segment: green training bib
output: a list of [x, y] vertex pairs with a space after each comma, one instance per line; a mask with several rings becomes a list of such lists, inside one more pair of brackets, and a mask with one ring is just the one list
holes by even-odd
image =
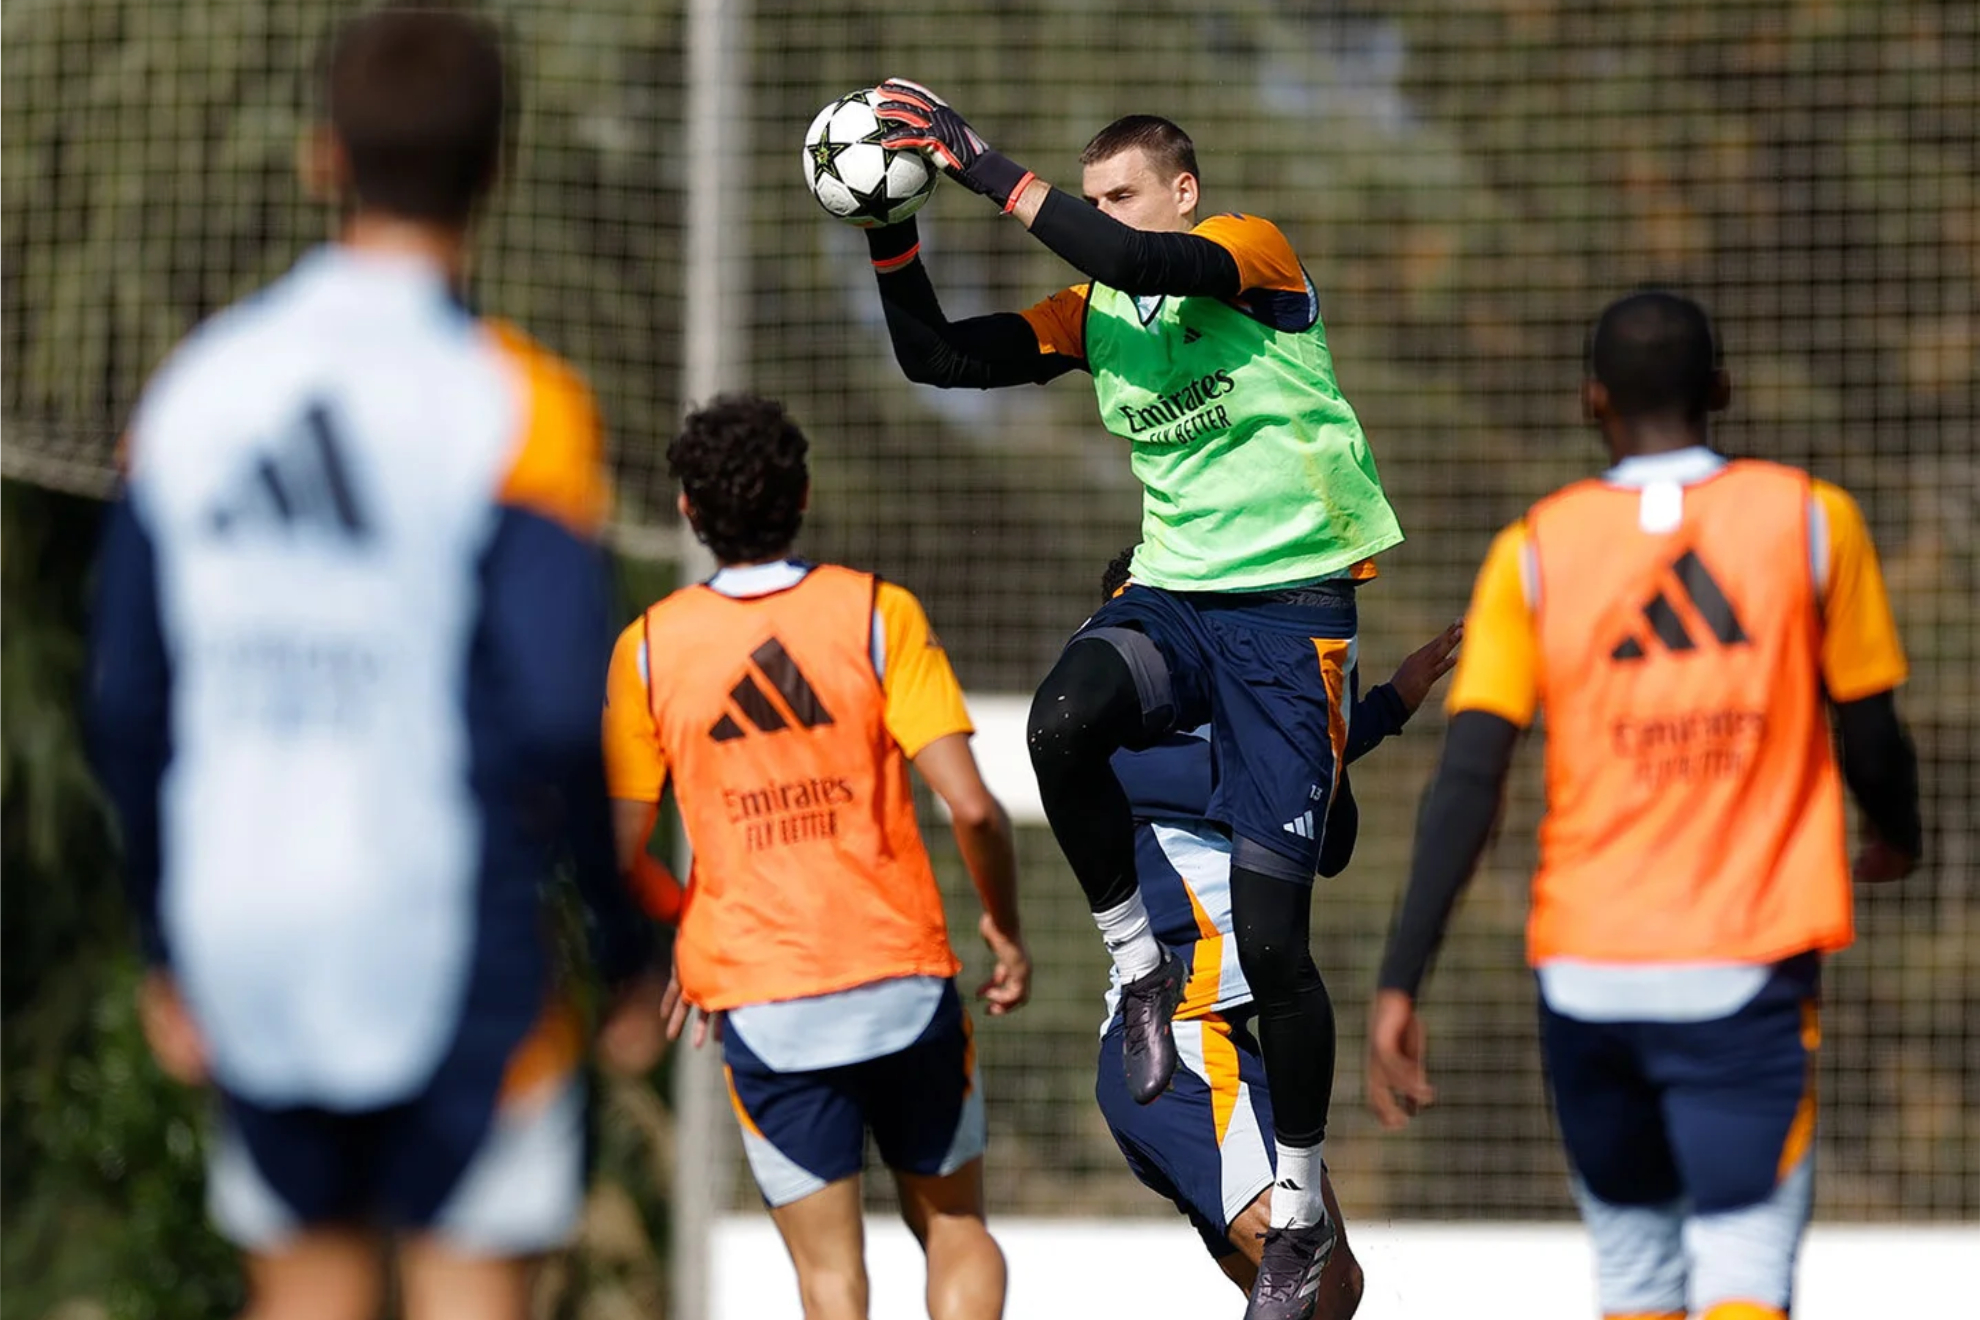
[[1306, 331], [1276, 330], [1227, 302], [1208, 297], [1136, 297], [1096, 284], [1090, 294], [1084, 348], [1105, 425], [1132, 445], [1132, 469], [1144, 487], [1142, 539], [1131, 568], [1136, 581], [1171, 590], [1208, 591], [1258, 590], [1309, 582], [1347, 569], [1403, 539], [1357, 417], [1338, 389], [1318, 312]]

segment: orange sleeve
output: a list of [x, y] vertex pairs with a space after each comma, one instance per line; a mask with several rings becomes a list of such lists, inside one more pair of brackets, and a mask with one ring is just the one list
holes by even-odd
[[1540, 670], [1537, 631], [1525, 584], [1526, 532], [1523, 522], [1504, 529], [1494, 541], [1478, 576], [1465, 621], [1464, 638], [1447, 703], [1450, 713], [1478, 710], [1496, 714], [1522, 727], [1530, 725], [1538, 709]]
[[645, 621], [643, 615], [620, 633], [609, 664], [602, 736], [608, 795], [613, 798], [655, 803], [661, 801], [668, 771], [648, 695]]
[[1197, 225], [1192, 233], [1217, 243], [1231, 253], [1239, 266], [1241, 291], [1261, 290], [1304, 293], [1307, 286], [1306, 275], [1288, 239], [1276, 225], [1259, 217], [1237, 214], [1223, 214], [1210, 217]]
[[499, 497], [503, 503], [542, 515], [591, 540], [601, 534], [609, 514], [610, 494], [604, 471], [602, 429], [597, 408], [587, 385], [576, 371], [514, 327], [498, 321], [489, 326], [519, 385], [525, 405], [522, 431]]
[[1895, 626], [1877, 554], [1858, 504], [1843, 490], [1827, 482], [1813, 482], [1813, 497], [1820, 516], [1816, 521], [1817, 534], [1826, 531], [1826, 543], [1812, 547], [1818, 567], [1824, 565], [1822, 672], [1830, 699], [1840, 702], [1856, 700], [1898, 687], [1908, 677], [1908, 665]]
[[876, 594], [875, 610], [884, 647], [882, 681], [886, 699], [885, 720], [888, 730], [910, 759], [939, 738], [955, 733], [974, 733], [960, 687], [941, 642], [931, 628], [922, 605], [910, 592], [892, 583], [882, 582]]
[[1020, 313], [1031, 326], [1037, 338], [1041, 352], [1084, 360], [1084, 336], [1090, 285], [1082, 284], [1060, 291]]

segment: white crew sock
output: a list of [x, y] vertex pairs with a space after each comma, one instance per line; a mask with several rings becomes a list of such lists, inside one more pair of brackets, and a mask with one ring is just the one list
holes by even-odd
[[1162, 948], [1153, 935], [1143, 899], [1138, 889], [1128, 901], [1108, 910], [1092, 914], [1110, 954], [1125, 980], [1135, 980], [1155, 970], [1162, 961]]
[[1323, 1193], [1325, 1170], [1322, 1144], [1300, 1147], [1277, 1141], [1275, 1179], [1271, 1198], [1269, 1224], [1275, 1228], [1301, 1228], [1322, 1222], [1327, 1218]]

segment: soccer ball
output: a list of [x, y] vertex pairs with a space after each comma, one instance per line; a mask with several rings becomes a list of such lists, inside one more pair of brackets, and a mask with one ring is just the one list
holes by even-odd
[[857, 227], [869, 228], [895, 224], [914, 214], [932, 193], [941, 176], [917, 150], [889, 150], [880, 144], [885, 127], [874, 112], [880, 98], [872, 90], [850, 93], [823, 108], [812, 121], [804, 140], [804, 167], [807, 184], [819, 204], [831, 215]]

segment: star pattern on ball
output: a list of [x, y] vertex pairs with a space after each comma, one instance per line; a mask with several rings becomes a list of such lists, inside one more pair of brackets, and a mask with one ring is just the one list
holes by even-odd
[[837, 158], [853, 144], [836, 142], [827, 137], [813, 144], [810, 150], [814, 173], [814, 177], [827, 176], [836, 179], [841, 178], [836, 164]]
[[889, 194], [884, 176], [881, 185], [872, 192], [865, 192], [852, 188], [848, 184], [848, 190], [857, 203], [856, 214], [883, 221], [895, 204], [895, 200]]

